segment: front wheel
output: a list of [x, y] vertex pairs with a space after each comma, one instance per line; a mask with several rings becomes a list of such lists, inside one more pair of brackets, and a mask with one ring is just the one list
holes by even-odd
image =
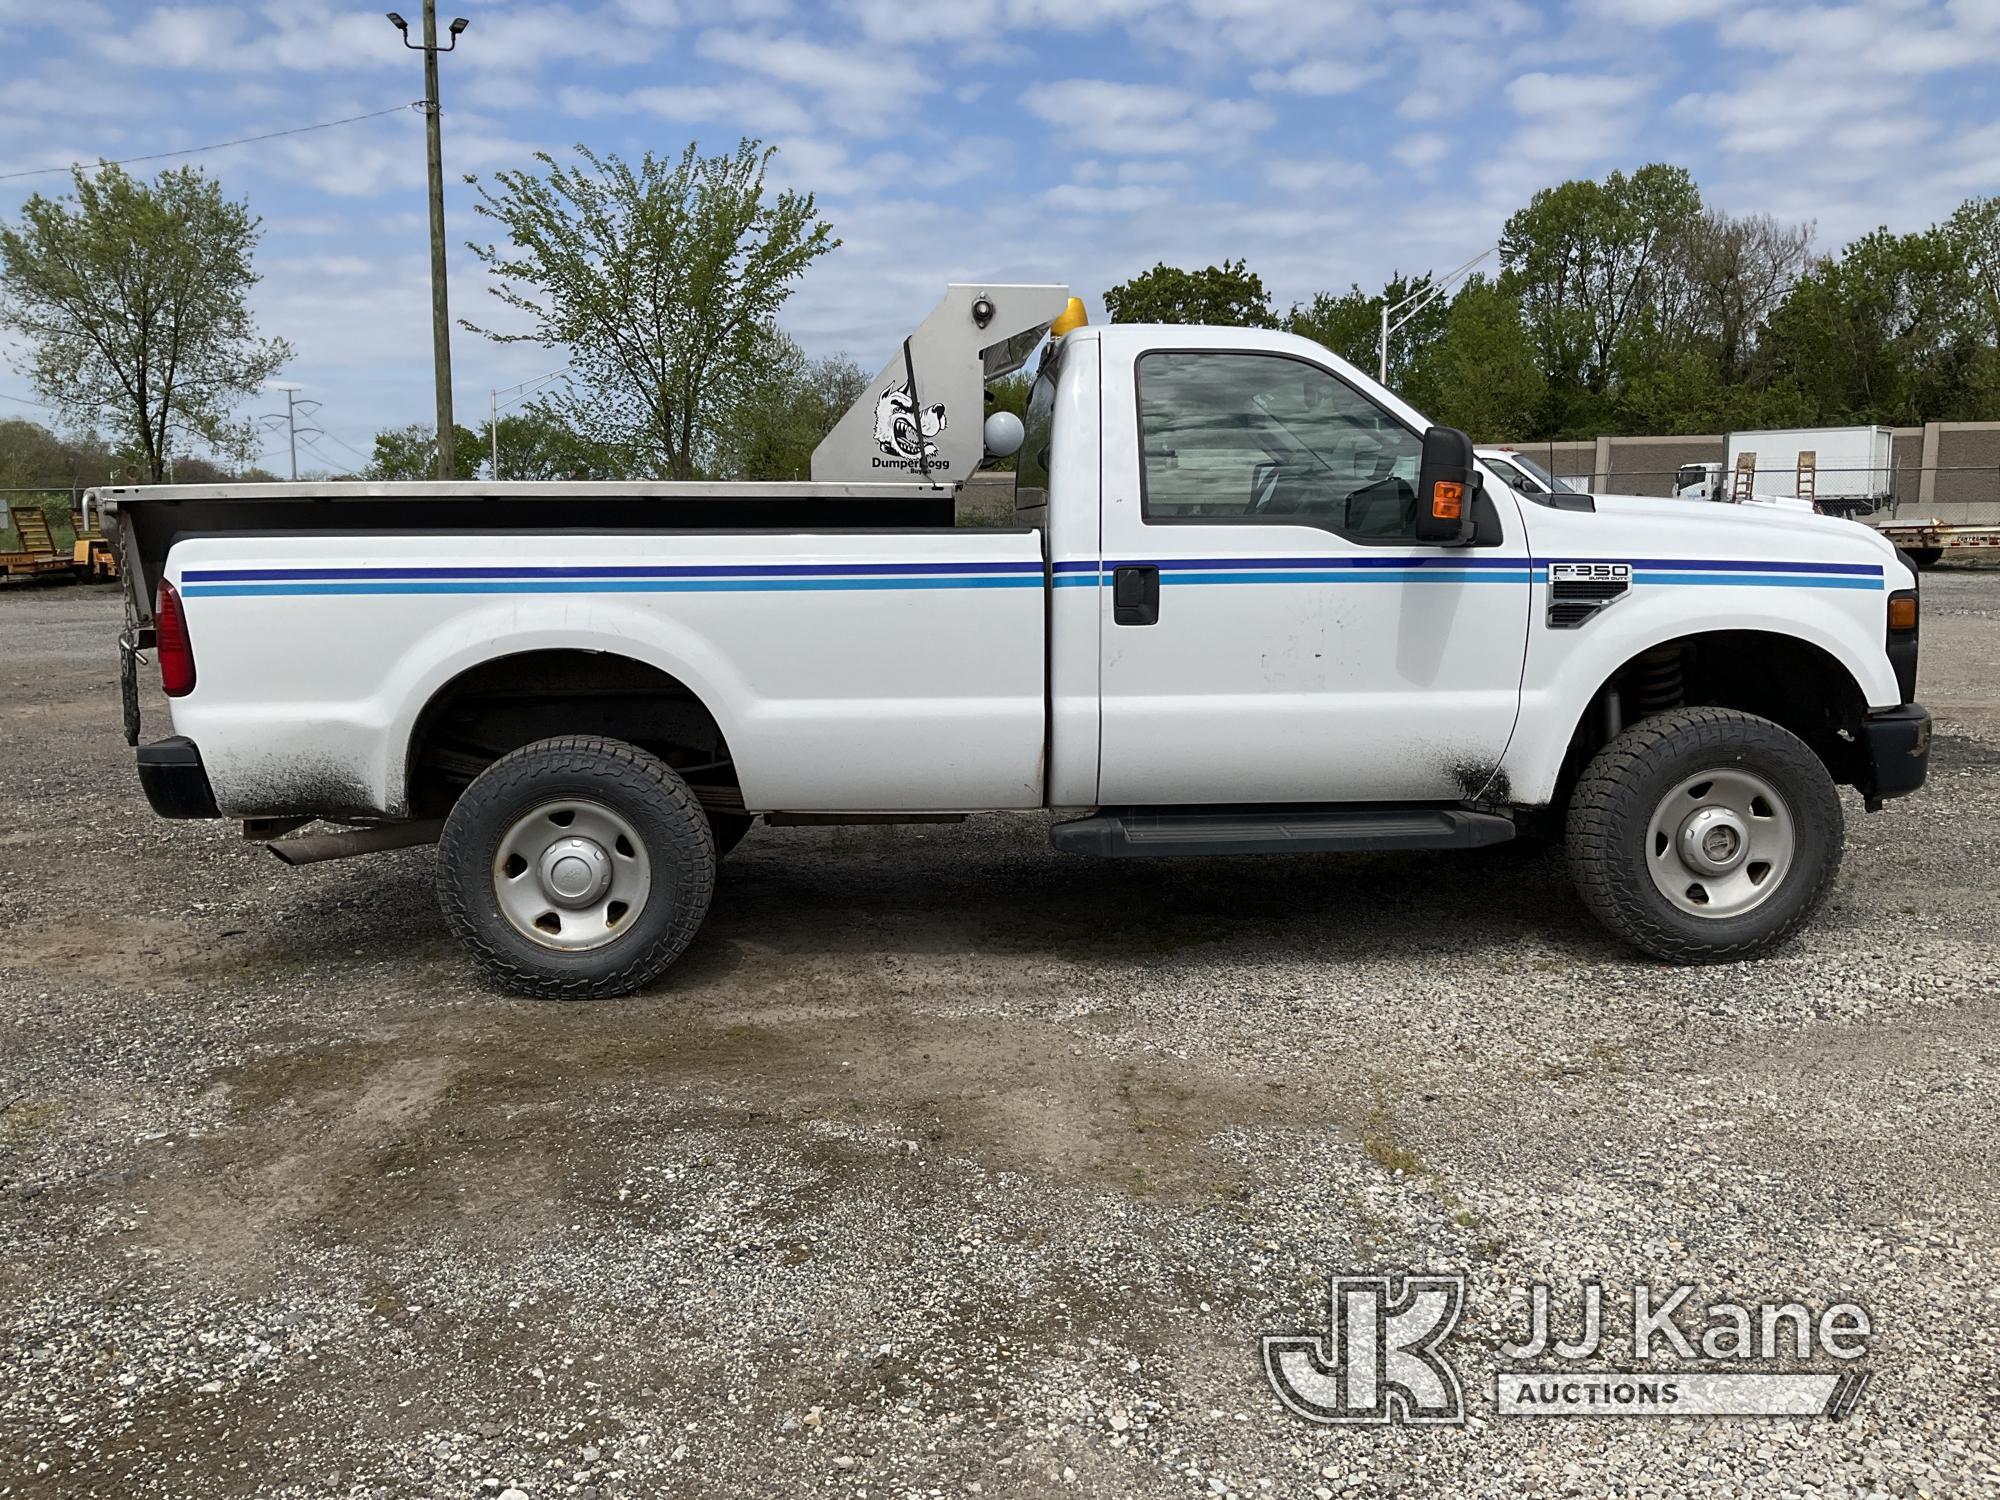
[[491, 978], [510, 990], [551, 998], [596, 998], [628, 993], [652, 981], [686, 949], [706, 914], [714, 886], [717, 855], [708, 820], [687, 784], [659, 758], [624, 742], [590, 736], [543, 740], [503, 756], [472, 782], [448, 816], [439, 847], [437, 889], [446, 921]]
[[1698, 707], [1647, 719], [1611, 741], [1589, 763], [1575, 789], [1568, 814], [1566, 840], [1572, 877], [1587, 907], [1615, 934], [1652, 957], [1685, 964], [1726, 961], [1762, 956], [1798, 931], [1817, 909], [1839, 869], [1845, 824], [1834, 783], [1817, 756], [1795, 735], [1768, 720], [1732, 710]]

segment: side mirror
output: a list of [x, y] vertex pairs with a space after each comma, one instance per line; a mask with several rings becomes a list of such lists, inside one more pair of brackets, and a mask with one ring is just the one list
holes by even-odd
[[1461, 430], [1438, 426], [1428, 429], [1423, 440], [1415, 519], [1415, 540], [1424, 543], [1449, 546], [1469, 544], [1474, 534], [1474, 499], [1478, 481], [1472, 440]]

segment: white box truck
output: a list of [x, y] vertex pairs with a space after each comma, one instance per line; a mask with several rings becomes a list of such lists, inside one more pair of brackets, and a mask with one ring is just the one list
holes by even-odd
[[[1860, 426], [1735, 432], [1728, 435], [1725, 463], [1684, 464], [1678, 471], [1674, 493], [1683, 498], [1732, 499], [1735, 473], [1749, 455], [1754, 469], [1750, 500], [1764, 502], [1805, 499], [1820, 513], [1845, 516], [1867, 515], [1892, 503], [1894, 488], [1893, 435], [1888, 427]], [[1801, 496], [1801, 472], [1810, 469], [1812, 479]], [[1802, 462], [1803, 454], [1814, 455], [1811, 465]]]

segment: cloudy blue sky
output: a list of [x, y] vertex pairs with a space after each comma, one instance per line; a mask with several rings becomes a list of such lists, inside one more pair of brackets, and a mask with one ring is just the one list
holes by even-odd
[[[1826, 6], [1710, 0], [455, 0], [472, 26], [443, 65], [454, 313], [491, 317], [480, 271], [459, 243], [480, 230], [458, 175], [525, 163], [533, 150], [725, 148], [747, 133], [778, 145], [780, 178], [814, 190], [845, 245], [809, 275], [784, 321], [811, 353], [850, 352], [872, 369], [950, 280], [1064, 280], [1087, 296], [1162, 259], [1186, 264], [1244, 255], [1282, 302], [1403, 269], [1446, 268], [1493, 243], [1504, 216], [1547, 182], [1665, 159], [1691, 167], [1714, 204], [1815, 222], [1826, 248], [1878, 224], [1921, 228], [1968, 195], [2000, 191], [2000, 0], [1868, 0]], [[152, 5], [141, 0], [0, 0], [9, 81], [0, 87], [0, 173], [168, 150], [384, 109], [421, 95], [420, 60], [366, 0]], [[299, 348], [287, 375], [324, 403], [319, 465], [357, 468], [377, 427], [431, 414], [421, 117], [405, 112], [194, 157], [264, 216], [259, 317]], [[538, 375], [561, 359], [458, 332], [454, 350], [460, 420], [483, 418], [489, 388]], [[30, 190], [62, 187], [52, 176], [0, 181], [0, 212], [12, 213]], [[0, 392], [32, 396], [20, 375], [0, 375]]]

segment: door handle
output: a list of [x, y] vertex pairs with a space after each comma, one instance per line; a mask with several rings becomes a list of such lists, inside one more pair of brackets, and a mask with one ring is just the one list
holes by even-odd
[[1157, 566], [1121, 566], [1114, 569], [1113, 588], [1114, 623], [1118, 625], [1142, 626], [1157, 623], [1159, 616], [1160, 576]]

